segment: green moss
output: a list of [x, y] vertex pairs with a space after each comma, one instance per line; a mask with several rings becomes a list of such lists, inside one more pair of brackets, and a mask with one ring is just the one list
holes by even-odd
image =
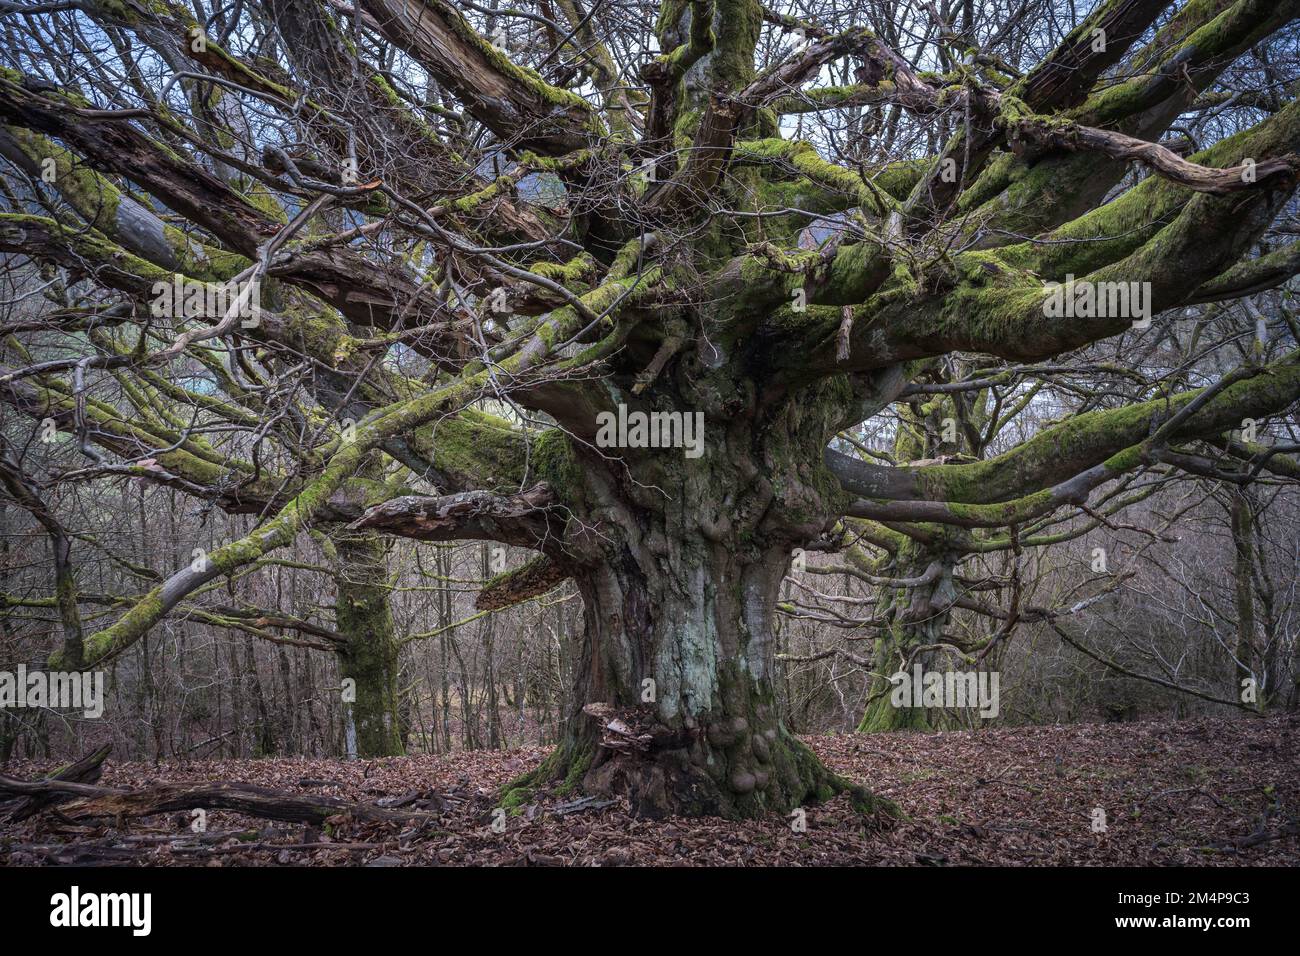
[[533, 441], [531, 452], [532, 469], [538, 478], [545, 480], [562, 500], [571, 500], [570, 496], [583, 485], [583, 467], [574, 452], [571, 441], [561, 429], [550, 429], [545, 431]]
[[564, 264], [552, 263], [538, 263], [531, 266], [530, 271], [547, 278], [551, 279], [571, 288], [594, 277], [599, 266], [590, 253], [584, 251]]
[[513, 787], [504, 791], [500, 800], [500, 806], [512, 815], [521, 815], [525, 806], [532, 801], [533, 789], [526, 787]]
[[515, 181], [512, 177], [502, 175], [481, 189], [456, 199], [448, 201], [446, 205], [450, 212], [462, 215], [470, 213], [497, 196], [511, 194], [515, 186]]
[[681, 151], [690, 149], [702, 115], [701, 109], [681, 109], [677, 115], [673, 127], [673, 142], [676, 150]]
[[[385, 546], [380, 535], [340, 533], [337, 540], [338, 571], [336, 575], [338, 598], [335, 612], [337, 629], [348, 641], [339, 654], [339, 676], [355, 680], [356, 700], [351, 706], [358, 754], [363, 757], [400, 755], [405, 750], [400, 731], [398, 679], [398, 645], [390, 605], [390, 590], [386, 581]], [[376, 471], [373, 459], [366, 470], [373, 475]]]
[[[1004, 454], [979, 462], [924, 467], [912, 470], [923, 497], [932, 501], [979, 502], [1017, 495], [1030, 475], [1038, 482], [1056, 483], [1102, 461], [1115, 473], [1129, 470], [1140, 462], [1140, 444], [1149, 436], [1152, 420], [1174, 414], [1199, 395], [1201, 390], [1191, 390], [1141, 403], [1083, 413], [1042, 431]], [[1269, 367], [1267, 373], [1229, 385], [1196, 414], [1180, 435], [1213, 434], [1237, 426], [1244, 417], [1259, 415], [1286, 402], [1291, 390], [1300, 387], [1300, 369], [1293, 363], [1279, 362]]]
[[557, 780], [561, 781], [555, 791], [557, 795], [569, 794], [579, 787], [594, 758], [594, 750], [589, 746], [566, 740], [548, 755], [538, 767], [515, 778], [502, 789], [501, 806], [514, 814], [522, 813], [522, 808], [533, 800], [538, 790], [543, 786]]
[[54, 220], [47, 217], [0, 213], [0, 228], [16, 234], [27, 228], [32, 228], [56, 237], [78, 255], [90, 261], [102, 263], [101, 272], [121, 280], [120, 286], [143, 295], [157, 282], [171, 284], [173, 273], [128, 252], [99, 233], [85, 230], [67, 230]]
[[525, 477], [525, 458], [527, 447], [524, 434], [504, 419], [476, 409], [466, 409], [457, 415], [438, 422], [411, 441], [419, 450], [431, 456], [436, 469], [457, 484], [491, 488], [510, 486], [518, 487]]
[[[1129, 81], [1109, 86], [1090, 98], [1086, 104], [1075, 111], [1075, 115], [1085, 120], [1087, 125], [1106, 126], [1126, 119], [1153, 105], [1169, 94], [1165, 84], [1151, 82], [1151, 75], [1173, 59], [1175, 52], [1183, 58], [1197, 60], [1216, 52], [1226, 51], [1240, 43], [1268, 21], [1260, 16], [1266, 4], [1259, 4], [1255, 10], [1250, 3], [1224, 4], [1222, 12], [1207, 23], [1203, 19], [1221, 5], [1214, 0], [1203, 0], [1179, 10], [1179, 16], [1160, 33], [1153, 47], [1166, 49], [1165, 63], [1151, 65], [1150, 72], [1144, 71]], [[1184, 35], [1193, 24], [1199, 25], [1188, 35]]]
[[713, 30], [715, 38], [713, 51], [709, 58], [709, 69], [714, 90], [738, 91], [754, 78], [754, 52], [762, 27], [763, 8], [757, 0], [714, 0]]
[[254, 181], [244, 195], [248, 202], [255, 208], [266, 215], [273, 221], [282, 225], [287, 224], [288, 216], [286, 208], [278, 197], [259, 181]]
[[850, 198], [855, 205], [873, 207], [878, 205], [876, 195], [867, 188], [863, 180], [856, 172], [823, 159], [812, 144], [801, 140], [775, 138], [747, 140], [738, 143], [736, 149], [737, 159], [744, 162], [764, 164], [785, 163], [810, 183], [828, 191]]
[[593, 758], [591, 751], [585, 750], [576, 755], [571, 761], [569, 769], [562, 782], [557, 788], [556, 793], [560, 795], [565, 795], [572, 792], [581, 784], [582, 780], [590, 766]]
[[574, 115], [583, 116], [592, 133], [602, 137], [605, 132], [603, 125], [584, 99], [571, 91], [550, 85], [534, 70], [520, 66], [504, 53], [485, 39], [452, 7], [439, 4], [436, 13], [452, 32], [486, 59], [493, 68], [525, 88], [544, 102]]

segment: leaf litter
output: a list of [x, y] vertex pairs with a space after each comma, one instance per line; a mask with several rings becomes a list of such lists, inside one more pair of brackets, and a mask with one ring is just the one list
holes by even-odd
[[[884, 827], [870, 825], [841, 797], [805, 808], [806, 832], [795, 832], [793, 816], [741, 821], [675, 818], [659, 821], [632, 819], [624, 801], [540, 791], [516, 812], [504, 814], [505, 832], [493, 832], [502, 785], [537, 765], [549, 753], [544, 747], [358, 760], [290, 758], [106, 763], [101, 785], [132, 789], [167, 782], [232, 781], [422, 813], [415, 820], [370, 822], [337, 815], [321, 826], [274, 822], [224, 810], [210, 810], [199, 833], [191, 813], [174, 813], [129, 820], [70, 820], [53, 810], [10, 824], [0, 803], [0, 865], [365, 866], [477, 866], [1166, 865], [1295, 865], [1300, 862], [1300, 715], [1280, 715], [1261, 719], [1204, 718], [1185, 721], [998, 728], [939, 733], [847, 734], [803, 738], [830, 767], [898, 803], [908, 818]], [[6, 775], [36, 780], [55, 765], [14, 759], [3, 771]]]

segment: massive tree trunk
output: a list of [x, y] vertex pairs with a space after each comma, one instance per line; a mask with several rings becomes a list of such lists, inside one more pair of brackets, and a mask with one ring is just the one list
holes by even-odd
[[657, 817], [671, 813], [748, 816], [765, 809], [786, 810], [834, 793], [839, 783], [782, 724], [777, 701], [771, 618], [776, 592], [788, 565], [788, 552], [779, 547], [748, 554], [736, 539], [712, 541], [699, 534], [670, 540], [644, 525], [635, 529], [640, 540], [623, 542], [607, 564], [577, 577], [586, 615], [582, 656], [565, 738], [537, 780], [551, 777], [582, 785], [589, 792], [623, 792], [638, 815]]
[[625, 791], [637, 813], [656, 817], [664, 813], [746, 815], [764, 808], [787, 809], [831, 792], [827, 775], [807, 749], [782, 726], [776, 701], [771, 616], [777, 589], [788, 565], [788, 552], [779, 547], [750, 553], [734, 539], [712, 541], [699, 534], [669, 542], [668, 552], [655, 553], [653, 529], [642, 525], [643, 540], [624, 542], [609, 564], [579, 578], [586, 616], [583, 656], [575, 699], [587, 709], [575, 711], [566, 745], [571, 769], [588, 761], [587, 788]]
[[[577, 444], [550, 473], [573, 512], [565, 536], [565, 551], [585, 609], [585, 632], [565, 736], [551, 760], [519, 784], [521, 790], [551, 779], [588, 791], [625, 794], [637, 815], [704, 814], [737, 817], [790, 809], [846, 789], [864, 806], [873, 803], [866, 793], [827, 770], [781, 721], [772, 621], [781, 582], [789, 570], [792, 550], [816, 540], [833, 527], [837, 489], [818, 461], [826, 424], [836, 410], [814, 389], [804, 402], [733, 407], [729, 418], [709, 406], [701, 456], [691, 459], [683, 448], [591, 449]], [[708, 389], [674, 396], [673, 405], [687, 408]], [[658, 401], [668, 405], [670, 389], [663, 388]]]

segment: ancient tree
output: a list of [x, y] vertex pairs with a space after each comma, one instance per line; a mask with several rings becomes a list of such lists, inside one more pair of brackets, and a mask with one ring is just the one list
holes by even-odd
[[[585, 633], [566, 740], [522, 788], [553, 781], [628, 794], [637, 813], [756, 815], [849, 789], [785, 729], [777, 697], [772, 620], [793, 553], [846, 550], [895, 598], [874, 650], [880, 671], [900, 646], [933, 644], [956, 600], [952, 564], [1062, 510], [1123, 501], [1112, 489], [1151, 470], [1294, 474], [1293, 459], [1251, 441], [1242, 424], [1285, 413], [1300, 394], [1300, 353], [1256, 350], [1209, 386], [1151, 391], [1059, 422], [994, 455], [989, 444], [1007, 410], [985, 406], [991, 387], [1079, 366], [1079, 352], [1190, 308], [1274, 290], [1300, 269], [1295, 248], [1271, 241], [1300, 175], [1300, 101], [1232, 98], [1249, 121], [1211, 141], [1193, 142], [1172, 130], [1188, 111], [1225, 104], [1219, 77], [1293, 27], [1293, 0], [1105, 0], [1075, 21], [1049, 3], [962, 5], [907, 12], [923, 39], [897, 27], [903, 7], [768, 7], [755, 0], [680, 0], [624, 5], [544, 0], [520, 10], [445, 0], [275, 0], [226, 6], [149, 0], [0, 4], [11, 45], [0, 80], [0, 150], [8, 164], [0, 250], [28, 267], [42, 307], [7, 329], [0, 395], [27, 423], [71, 435], [93, 477], [149, 480], [253, 521], [253, 531], [179, 568], [97, 630], [77, 624], [75, 587], [60, 588], [68, 631], [52, 662], [91, 668], [115, 657], [198, 591], [311, 534], [329, 539], [339, 562], [338, 632], [302, 633], [347, 660], [369, 752], [391, 752], [395, 657], [381, 576], [385, 535], [432, 541], [478, 539], [529, 548], [536, 558], [489, 581], [478, 606], [506, 607], [573, 580], [584, 602]], [[887, 461], [839, 437], [895, 406], [908, 424]], [[257, 289], [255, 317], [228, 296], [198, 294], [194, 308], [157, 308], [167, 285], [179, 290]], [[802, 133], [823, 117], [849, 117], [828, 135]], [[52, 517], [46, 526], [61, 555], [67, 540]], [[5, 467], [6, 481], [24, 495], [22, 470]], [[866, 727], [894, 720], [868, 708]]]

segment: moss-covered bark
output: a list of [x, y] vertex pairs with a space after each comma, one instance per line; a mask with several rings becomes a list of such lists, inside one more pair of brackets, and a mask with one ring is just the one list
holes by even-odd
[[347, 644], [339, 650], [339, 672], [342, 679], [355, 681], [355, 701], [344, 704], [345, 714], [355, 731], [356, 751], [359, 757], [391, 756], [403, 754], [397, 677], [399, 648], [392, 618], [383, 539], [373, 534], [345, 533], [336, 537], [338, 558], [336, 628], [346, 638]]
[[712, 372], [689, 356], [663, 378], [654, 391], [659, 407], [701, 408], [705, 431], [700, 457], [687, 457], [683, 448], [617, 449], [618, 459], [577, 446], [554, 458], [577, 459], [556, 489], [573, 516], [565, 537], [565, 553], [584, 603], [585, 631], [564, 739], [548, 762], [508, 791], [507, 801], [516, 805], [541, 784], [624, 795], [638, 815], [657, 817], [671, 814], [746, 817], [781, 812], [846, 791], [861, 805], [887, 814], [893, 809], [827, 769], [782, 720], [772, 619], [792, 550], [829, 529], [843, 495], [824, 469], [807, 467], [843, 407], [843, 388], [828, 386], [768, 407], [736, 388], [726, 371]]
[[[873, 646], [874, 678], [869, 682], [867, 702], [858, 728], [860, 732], [940, 729], [949, 723], [943, 710], [897, 706], [893, 698], [890, 676], [919, 664], [926, 672], [940, 661], [942, 653], [929, 649], [942, 642], [955, 592], [953, 579], [954, 557], [942, 548], [905, 537], [891, 554], [883, 570], [896, 579], [920, 579], [930, 571], [931, 581], [918, 587], [883, 588], [876, 614], [886, 621], [878, 630]], [[894, 459], [901, 463], [970, 449], [963, 431], [943, 429], [943, 418], [955, 416], [954, 399], [941, 396], [929, 403], [899, 404], [900, 423], [894, 446]]]
[[540, 787], [560, 796], [575, 791], [626, 796], [634, 814], [651, 818], [711, 815], [736, 818], [782, 813], [845, 793], [862, 812], [885, 818], [897, 815], [897, 808], [826, 767], [784, 724], [776, 697], [768, 613], [786, 565], [781, 554], [751, 565], [729, 560], [712, 551], [710, 567], [679, 568], [695, 586], [689, 594], [679, 590], [680, 578], [647, 573], [636, 555], [626, 551], [621, 568], [590, 572], [579, 579], [587, 617], [581, 672], [564, 738], [552, 755], [536, 770], [510, 784], [503, 797], [503, 807], [515, 808], [531, 799]]

